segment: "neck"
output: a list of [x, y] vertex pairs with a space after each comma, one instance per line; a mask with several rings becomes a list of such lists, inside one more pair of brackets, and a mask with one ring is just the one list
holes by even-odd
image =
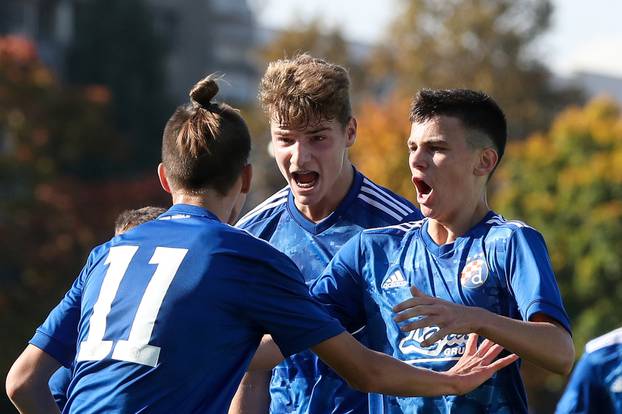
[[300, 204], [296, 199], [294, 201], [297, 208], [305, 217], [314, 222], [318, 222], [325, 218], [335, 211], [347, 194], [352, 184], [354, 177], [354, 171], [350, 160], [345, 160], [342, 172], [339, 177], [325, 197], [317, 203], [313, 205], [308, 205]]
[[427, 231], [436, 244], [441, 245], [452, 243], [458, 238], [466, 234], [477, 224], [481, 221], [490, 210], [485, 197], [473, 205], [469, 206], [464, 206], [454, 215], [448, 218], [430, 219]]
[[205, 208], [218, 217], [221, 222], [226, 223], [229, 221], [233, 202], [229, 197], [221, 195], [214, 190], [208, 190], [199, 195], [177, 192], [172, 195], [173, 200], [173, 204], [186, 204]]

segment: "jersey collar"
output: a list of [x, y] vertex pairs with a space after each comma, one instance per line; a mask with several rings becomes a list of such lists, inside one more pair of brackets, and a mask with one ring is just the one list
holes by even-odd
[[208, 210], [202, 207], [197, 206], [188, 204], [174, 204], [171, 208], [157, 218], [165, 217], [185, 215], [200, 217], [204, 217], [210, 219], [220, 221], [218, 217], [214, 214]]
[[465, 234], [457, 238], [454, 242], [442, 245], [438, 245], [431, 237], [428, 231], [429, 219], [426, 218], [420, 229], [422, 239], [428, 250], [435, 256], [440, 257], [446, 255], [450, 255], [469, 238], [474, 237], [481, 233], [484, 227], [483, 224], [485, 223], [496, 214], [494, 211], [490, 210], [482, 219]]
[[339, 220], [347, 211], [359, 193], [364, 177], [353, 165], [354, 174], [351, 186], [346, 195], [334, 211], [320, 222], [316, 223], [305, 217], [298, 209], [295, 204], [293, 193], [290, 191], [288, 195], [287, 209], [291, 217], [305, 230], [313, 234], [318, 234], [329, 228]]

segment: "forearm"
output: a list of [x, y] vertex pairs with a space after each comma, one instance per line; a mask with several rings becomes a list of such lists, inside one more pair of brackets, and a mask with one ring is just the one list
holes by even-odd
[[46, 384], [28, 384], [17, 390], [7, 391], [10, 399], [17, 409], [22, 414], [40, 414], [61, 413], [52, 396]]
[[421, 396], [425, 397], [432, 396], [460, 394], [460, 378], [448, 374], [444, 372], [437, 372], [430, 370], [411, 366], [379, 352], [369, 351], [366, 357], [370, 371], [368, 382], [362, 391], [401, 396]]
[[231, 403], [228, 414], [264, 414], [268, 412], [270, 403], [269, 386], [271, 375], [271, 370], [265, 371], [250, 371], [245, 374]]
[[60, 412], [53, 398], [48, 385], [49, 377], [56, 371], [60, 365], [54, 358], [34, 346], [29, 344], [10, 369], [6, 379], [6, 391], [8, 396], [19, 412], [23, 414], [54, 413]]
[[475, 320], [479, 321], [475, 332], [499, 344], [520, 357], [548, 370], [559, 374], [566, 375], [570, 372], [574, 359], [574, 347], [571, 337], [565, 329], [551, 321], [541, 318], [531, 321], [522, 321], [498, 315], [477, 307], [477, 314]]

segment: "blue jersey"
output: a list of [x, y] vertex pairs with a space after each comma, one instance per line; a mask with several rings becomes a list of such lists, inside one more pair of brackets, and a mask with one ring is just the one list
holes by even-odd
[[[409, 286], [415, 286], [425, 294], [468, 306], [477, 306], [507, 317], [526, 320], [536, 313], [545, 313], [569, 329], [569, 323], [552, 270], [543, 238], [538, 232], [520, 222], [506, 220], [490, 211], [484, 219], [466, 234], [450, 244], [438, 245], [429, 237], [427, 219], [384, 228], [367, 230], [348, 242], [336, 256], [312, 288], [312, 294], [329, 307], [331, 313], [342, 321], [347, 330], [367, 323], [371, 347], [414, 365], [435, 370], [448, 370], [464, 351], [467, 335], [449, 335], [431, 346], [423, 347], [420, 342], [437, 331], [438, 327], [428, 327], [404, 333], [393, 320], [392, 307], [411, 296]], [[447, 396], [435, 398], [397, 398], [401, 411], [390, 397], [370, 401], [372, 412], [439, 413], [527, 413], [526, 397], [519, 371], [520, 366], [516, 363], [501, 371], [479, 388], [464, 396]], [[376, 316], [379, 310], [380, 321]]]
[[607, 334], [588, 342], [585, 352], [577, 364], [572, 374], [566, 389], [557, 407], [556, 414], [577, 413], [585, 414], [622, 413], [622, 327]]
[[72, 373], [71, 368], [64, 367], [60, 367], [51, 377], [49, 381], [49, 387], [52, 395], [61, 413], [67, 401], [67, 391], [69, 387], [71, 381], [71, 377]]
[[87, 263], [67, 294], [38, 330], [30, 342], [68, 367], [74, 364], [65, 412], [84, 412], [225, 413], [263, 333], [271, 334], [285, 356], [295, 353], [341, 333], [343, 329], [308, 293], [308, 288], [294, 263], [267, 243], [243, 231], [222, 223], [210, 211], [194, 206], [177, 204], [156, 220], [145, 223], [94, 249], [89, 256]]
[[[238, 226], [267, 241], [290, 257], [301, 270], [306, 281], [309, 285], [319, 276], [333, 256], [346, 241], [364, 229], [394, 224], [402, 221], [407, 217], [421, 218], [420, 213], [409, 201], [374, 183], [355, 170], [353, 184], [345, 197], [333, 213], [319, 223], [311, 222], [299, 212], [295, 205], [293, 195], [287, 186], [251, 211], [239, 221]], [[274, 369], [270, 388], [272, 413], [368, 413], [367, 395], [354, 390], [308, 350], [290, 357]], [[365, 322], [349, 329], [361, 342], [365, 343]]]

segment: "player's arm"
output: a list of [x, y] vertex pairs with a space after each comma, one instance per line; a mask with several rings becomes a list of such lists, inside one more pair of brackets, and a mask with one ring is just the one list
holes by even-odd
[[284, 358], [278, 347], [272, 339], [270, 335], [264, 335], [260, 344], [238, 388], [229, 408], [229, 414], [264, 414], [268, 411], [270, 403], [269, 388], [272, 369], [281, 362]]
[[6, 391], [8, 396], [21, 414], [52, 413], [60, 413], [48, 386], [48, 382], [52, 374], [58, 369], [60, 365], [58, 361], [48, 354], [35, 346], [29, 344], [12, 366], [7, 376], [6, 383]]
[[477, 335], [472, 335], [469, 339], [464, 354], [458, 362], [449, 372], [439, 372], [413, 367], [382, 353], [370, 350], [362, 345], [348, 333], [342, 333], [310, 348], [321, 359], [348, 382], [350, 386], [363, 392], [370, 392], [402, 396], [431, 396], [464, 394], [476, 388], [488, 379], [497, 371], [515, 361], [517, 356], [511, 355], [501, 359], [494, 360], [504, 348], [485, 340], [477, 349]]

